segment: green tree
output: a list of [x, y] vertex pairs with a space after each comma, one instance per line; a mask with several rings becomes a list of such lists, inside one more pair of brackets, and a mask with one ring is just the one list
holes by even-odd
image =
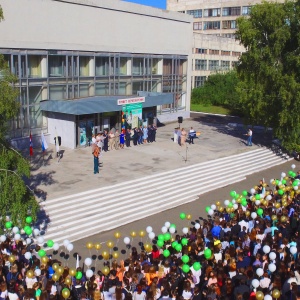
[[[19, 109], [19, 105], [17, 101], [18, 94], [18, 90], [14, 85], [16, 81], [16, 77], [10, 73], [7, 63], [2, 55], [0, 55], [0, 215], [3, 225], [5, 221], [6, 216], [10, 216], [12, 222], [18, 226], [24, 225], [26, 216], [31, 215], [35, 220], [38, 209], [38, 205], [30, 189], [24, 182], [24, 178], [30, 176], [30, 167], [28, 161], [17, 151], [12, 148], [7, 138], [8, 127], [7, 126], [12, 119], [17, 116]], [[1, 7], [0, 6], [0, 20], [4, 19]], [[0, 226], [0, 231], [2, 231], [3, 226]]]
[[198, 104], [211, 105], [222, 106], [228, 108], [233, 112], [237, 113], [241, 111], [240, 107], [240, 102], [238, 99], [239, 96], [236, 89], [238, 83], [238, 79], [236, 71], [232, 71], [224, 73], [218, 73], [210, 75], [206, 81], [203, 86], [193, 89], [192, 94], [191, 100], [193, 104]]
[[300, 15], [300, 1], [295, 2], [277, 3], [262, 2], [264, 3], [252, 7], [250, 17], [242, 17], [237, 20], [238, 29], [236, 33], [236, 37], [246, 49], [246, 52], [241, 55], [240, 63], [237, 69], [240, 82], [238, 85], [238, 89], [245, 116], [250, 123], [256, 123], [273, 128], [275, 136], [280, 139], [286, 148], [293, 148], [295, 144], [300, 144], [300, 51], [299, 43], [300, 33], [300, 25], [299, 21]]

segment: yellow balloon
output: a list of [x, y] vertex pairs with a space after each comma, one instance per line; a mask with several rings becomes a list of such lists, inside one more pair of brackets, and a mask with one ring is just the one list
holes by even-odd
[[111, 270], [107, 267], [103, 267], [101, 271], [104, 275], [108, 275], [110, 271]]
[[274, 221], [277, 220], [277, 216], [276, 215], [272, 215], [271, 219]]
[[144, 247], [146, 251], [150, 252], [152, 250], [152, 246], [148, 243], [144, 244]]
[[140, 230], [139, 232], [139, 236], [142, 237], [144, 237], [146, 234], [144, 230]]
[[248, 218], [250, 215], [250, 211], [246, 211], [245, 213]]
[[107, 251], [103, 251], [102, 253], [102, 257], [107, 260], [108, 258], [109, 260], [109, 253]]
[[58, 263], [54, 263], [52, 266], [53, 270], [55, 271], [60, 267]]
[[236, 201], [237, 203], [241, 203], [241, 199], [239, 197]]
[[220, 206], [219, 209], [220, 212], [223, 212], [224, 211], [224, 207]]
[[58, 275], [62, 275], [64, 271], [64, 268], [60, 266], [60, 267], [57, 268], [56, 272]]
[[192, 218], [193, 217], [189, 214], [187, 214], [186, 217], [187, 220], [191, 220]]
[[69, 271], [69, 275], [74, 277], [75, 276], [77, 272], [76, 273], [76, 269], [72, 268], [70, 268]]
[[113, 252], [112, 256], [113, 256], [114, 259], [117, 259], [119, 257], [119, 253], [117, 252]]
[[264, 299], [264, 295], [263, 292], [259, 291], [257, 291], [256, 294], [256, 299], [259, 300], [263, 300]]
[[65, 282], [66, 285], [71, 285], [72, 281], [70, 277], [66, 277], [64, 282]]
[[46, 256], [43, 256], [42, 258], [41, 256], [41, 260], [45, 265], [49, 260], [50, 259]]
[[281, 206], [279, 202], [275, 203], [275, 208], [279, 209]]
[[121, 233], [119, 232], [115, 232], [114, 235], [115, 238], [118, 239], [121, 237]]
[[282, 223], [286, 222], [287, 220], [286, 216], [281, 216], [281, 219], [280, 219]]
[[257, 184], [255, 187], [254, 185], [254, 189], [257, 190], [258, 188]]
[[94, 246], [96, 250], [100, 250], [101, 248], [101, 244], [100, 243], [96, 243]]
[[14, 255], [10, 255], [8, 259], [10, 263], [14, 263], [15, 261], [16, 260]]
[[280, 291], [278, 289], [274, 289], [272, 292], [272, 297], [276, 299], [278, 299], [280, 296]]
[[56, 273], [54, 273], [52, 277], [52, 280], [56, 281], [55, 282], [59, 280], [60, 277], [61, 276]]
[[108, 248], [113, 248], [114, 247], [114, 243], [112, 241], [108, 240], [106, 243], [106, 244]]
[[216, 204], [218, 206], [222, 205], [221, 204], [220, 201], [217, 201]]
[[136, 237], [137, 233], [135, 231], [131, 231], [130, 233], [131, 237]]
[[62, 291], [62, 295], [64, 299], [65, 299], [69, 298], [70, 294], [70, 290], [66, 288], [65, 287]]
[[28, 270], [26, 274], [26, 277], [31, 278], [35, 277], [34, 276], [34, 272], [32, 270]]
[[274, 180], [270, 183], [272, 183], [272, 185], [276, 185], [276, 181]]
[[93, 243], [89, 242], [87, 242], [86, 245], [87, 249], [92, 249], [93, 247]]

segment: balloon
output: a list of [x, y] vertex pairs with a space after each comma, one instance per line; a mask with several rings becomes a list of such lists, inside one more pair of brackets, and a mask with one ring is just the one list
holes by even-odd
[[157, 242], [157, 246], [160, 247], [160, 248], [164, 246], [164, 241], [162, 240], [158, 240]]
[[47, 243], [48, 248], [49, 247], [53, 247], [54, 243], [53, 240], [48, 240]]
[[261, 202], [260, 200], [256, 200], [255, 203], [256, 206], [258, 206], [262, 203]]
[[59, 264], [58, 263], [54, 263], [52, 266], [53, 270], [55, 271], [59, 268]]
[[267, 254], [269, 253], [271, 249], [270, 250], [270, 246], [266, 245], [263, 247], [263, 251], [266, 255]]
[[225, 206], [228, 206], [230, 202], [229, 200], [225, 200], [224, 203]]
[[229, 202], [228, 207], [230, 208], [234, 207], [233, 206], [232, 202]]
[[172, 227], [170, 227], [169, 230], [170, 233], [173, 234], [176, 232], [176, 228]]
[[32, 270], [28, 270], [26, 273], [26, 277], [31, 278], [35, 277], [34, 276], [34, 272]]
[[119, 232], [115, 232], [114, 235], [115, 238], [118, 239], [121, 237], [121, 233]]
[[108, 267], [103, 267], [101, 270], [101, 271], [105, 276], [109, 274], [110, 270]]
[[180, 213], [179, 217], [181, 218], [179, 219], [183, 219], [182, 220], [186, 218], [186, 214], [184, 213]]
[[291, 166], [292, 169], [295, 169], [296, 167], [295, 163], [294, 165], [293, 163]]
[[163, 251], [163, 256], [165, 257], [169, 257], [170, 255], [170, 251], [166, 249], [166, 250]]
[[61, 266], [59, 266], [56, 271], [56, 272], [58, 275], [62, 275], [64, 271], [64, 268]]
[[175, 247], [175, 250], [179, 252], [182, 250], [182, 245], [181, 244], [177, 244]]
[[21, 235], [17, 233], [16, 235], [15, 233], [14, 239], [18, 241], [21, 239]]
[[217, 201], [216, 204], [218, 206], [222, 205], [221, 204], [220, 201]]
[[144, 244], [144, 247], [147, 252], [150, 252], [152, 248], [152, 247], [149, 243], [145, 243], [147, 244]]
[[92, 259], [88, 257], [89, 258], [86, 258], [84, 262], [86, 266], [90, 267], [89, 266], [92, 264]]
[[183, 262], [183, 263], [187, 264], [188, 263], [190, 259], [188, 255], [183, 255], [181, 258]]
[[32, 218], [33, 217], [29, 216], [27, 217], [26, 218], [26, 223], [31, 224], [32, 222]]
[[293, 245], [290, 249], [290, 253], [292, 254], [296, 254], [297, 252], [297, 248], [294, 246]]
[[76, 273], [75, 277], [78, 281], [79, 280], [82, 278], [82, 271], [81, 273], [80, 271]]
[[255, 212], [252, 212], [251, 215], [252, 219], [256, 219], [257, 215]]
[[216, 208], [216, 205], [212, 204], [211, 207], [212, 210], [216, 210], [217, 206]]
[[32, 228], [28, 227], [28, 228], [25, 229], [27, 230], [24, 230], [27, 235], [31, 235], [32, 233]]
[[247, 196], [248, 194], [249, 193], [245, 190], [243, 190], [242, 193], [243, 196]]
[[262, 216], [263, 214], [263, 209], [262, 208], [258, 208], [257, 210], [257, 214], [258, 216]]
[[186, 217], [187, 220], [191, 220], [192, 216], [189, 214], [187, 214]]
[[131, 231], [130, 233], [131, 237], [136, 237], [137, 233], [135, 231]]
[[181, 241], [181, 244], [184, 246], [188, 244], [188, 240], [185, 238], [184, 237]]
[[149, 233], [153, 231], [153, 228], [151, 226], [147, 226], [146, 228], [146, 232]]
[[[92, 249], [94, 247], [93, 243], [89, 242], [87, 242], [86, 245], [87, 249]], [[68, 245], [70, 243], [69, 241]], [[64, 246], [67, 247], [67, 245]]]
[[145, 231], [141, 230], [139, 232], [139, 236], [142, 237], [144, 237], [146, 235]]
[[68, 246], [67, 244], [67, 249], [70, 253], [72, 251], [74, 247], [72, 243], [71, 242]]
[[13, 227], [12, 231], [14, 232], [12, 233], [16, 233], [15, 234], [19, 232], [19, 228], [17, 227]]
[[256, 192], [254, 188], [251, 188], [250, 192], [252, 195]]
[[71, 285], [72, 281], [70, 277], [66, 277], [64, 281], [65, 284], [67, 285]]
[[272, 296], [268, 294], [264, 296], [264, 300], [272, 300]]
[[256, 299], [259, 300], [263, 300], [264, 299], [264, 295], [263, 292], [259, 291], [257, 291], [256, 294]]
[[110, 240], [109, 239], [106, 243], [107, 247], [109, 248], [113, 248], [114, 247], [114, 243]]
[[272, 252], [270, 252], [269, 255], [270, 260], [275, 260], [276, 258], [276, 253]]
[[234, 210], [238, 209], [238, 204], [234, 204], [233, 206]]
[[59, 244], [58, 243], [54, 243], [53, 248], [54, 251], [57, 251], [59, 248]]
[[52, 280], [56, 282], [57, 281], [59, 280], [60, 277], [61, 276], [56, 273], [54, 273], [52, 277]]
[[108, 258], [109, 260], [109, 253], [107, 251], [103, 251], [102, 253], [102, 257], [107, 260]]
[[201, 266], [202, 265], [198, 262], [195, 262], [193, 265], [193, 269], [196, 271], [200, 270]]
[[198, 229], [197, 230], [201, 228], [199, 227], [201, 227], [199, 223], [196, 223], [194, 227], [196, 228], [194, 229]]
[[189, 229], [186, 227], [185, 226], [182, 230], [183, 233], [186, 234], [188, 233]]
[[112, 255], [114, 259], [117, 259], [119, 257], [119, 253], [117, 252], [113, 252]]
[[70, 268], [69, 271], [69, 275], [74, 277], [76, 274], [76, 269], [72, 268]]
[[10, 255], [8, 259], [10, 263], [14, 263], [15, 261], [16, 260], [14, 255]]
[[86, 276], [87, 278], [91, 278], [93, 275], [93, 271], [91, 269], [87, 269], [89, 270], [86, 270]]
[[210, 259], [212, 255], [212, 253], [211, 249], [208, 248], [204, 250], [204, 255], [206, 259]]
[[164, 225], [161, 229], [162, 233], [166, 233], [168, 230], [169, 229], [165, 226]]
[[244, 206], [247, 206], [247, 200], [246, 199], [242, 199], [241, 203], [243, 207]]
[[172, 242], [172, 247], [175, 248], [178, 243], [179, 242], [176, 241]]
[[257, 276], [261, 277], [262, 276], [264, 272], [262, 268], [258, 268], [256, 271]]
[[35, 236], [39, 235], [40, 234], [40, 230], [36, 228], [33, 230]]
[[45, 264], [48, 263], [49, 259], [47, 256], [43, 256], [42, 258], [41, 256], [41, 262]]
[[230, 195], [233, 199], [235, 197], [236, 193], [235, 191], [230, 191]]
[[176, 225], [172, 223], [170, 226], [170, 228], [175, 228], [176, 230]]
[[46, 254], [45, 250], [41, 249], [38, 251], [38, 255], [41, 257], [45, 256]]
[[63, 242], [63, 244], [66, 248], [67, 246], [67, 245], [71, 242], [67, 239], [66, 238]]
[[268, 268], [270, 272], [275, 272], [276, 270], [276, 265], [274, 263], [270, 263], [272, 264], [269, 264]]
[[39, 269], [35, 269], [34, 273], [36, 276], [40, 276], [41, 274], [41, 270]]
[[12, 226], [12, 222], [9, 221], [5, 223], [5, 227], [6, 229], [10, 229]]
[[272, 198], [271, 194], [270, 196], [269, 194], [266, 198], [267, 201], [270, 201]]
[[6, 236], [5, 235], [1, 235], [0, 238], [1, 242], [5, 242], [6, 240]]
[[214, 213], [214, 212], [211, 208], [208, 212], [208, 215], [212, 216]]
[[130, 244], [130, 238], [129, 237], [125, 237], [124, 239], [124, 243], [127, 245]]
[[159, 234], [158, 236], [158, 240], [160, 240], [164, 241], [164, 235], [163, 234]]
[[94, 243], [94, 246], [96, 250], [100, 250], [101, 248], [101, 244], [100, 243], [96, 243], [95, 245]]
[[190, 271], [190, 267], [186, 264], [185, 263], [182, 267], [182, 271], [185, 273], [188, 273]]
[[278, 289], [274, 289], [272, 292], [272, 297], [276, 299], [280, 298], [280, 291]]
[[170, 228], [171, 223], [167, 221], [168, 222], [165, 222], [164, 226], [168, 228]]
[[64, 299], [68, 299], [70, 296], [70, 290], [68, 288], [64, 288], [62, 291], [62, 295]]
[[27, 260], [29, 260], [32, 256], [33, 255], [29, 252], [26, 252], [25, 255], [24, 255]]
[[164, 241], [167, 241], [171, 239], [171, 237], [170, 233], [165, 233], [164, 236]]
[[252, 282], [252, 286], [255, 288], [257, 288], [260, 284], [259, 280], [255, 279], [253, 279]]
[[44, 243], [44, 238], [41, 236], [37, 238], [38, 245], [39, 243], [40, 245]]
[[154, 232], [150, 232], [148, 235], [148, 236], [150, 239], [154, 239], [155, 237], [155, 233]]

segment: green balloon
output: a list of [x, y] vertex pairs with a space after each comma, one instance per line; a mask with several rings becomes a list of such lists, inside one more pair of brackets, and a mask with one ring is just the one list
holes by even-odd
[[169, 233], [165, 233], [164, 236], [164, 241], [167, 241], [171, 239], [171, 234]]
[[256, 194], [255, 197], [256, 200], [260, 200], [261, 198], [260, 199], [260, 194]]
[[232, 202], [230, 202], [229, 201], [228, 208], [232, 208], [233, 206]]
[[193, 269], [196, 271], [200, 270], [201, 266], [202, 265], [198, 262], [195, 262], [193, 265]]
[[185, 263], [182, 267], [182, 271], [185, 273], [188, 273], [190, 271], [190, 267], [186, 264]]
[[181, 244], [185, 246], [186, 244], [187, 246], [188, 242], [187, 238], [183, 238], [181, 241]]
[[26, 228], [25, 232], [27, 235], [31, 235], [32, 233], [32, 228], [28, 227], [30, 228]]
[[284, 184], [286, 184], [286, 180], [284, 178], [282, 181], [282, 184], [286, 185]]
[[164, 246], [164, 241], [162, 240], [158, 240], [157, 242], [157, 246], [161, 247], [160, 248]]
[[53, 240], [48, 240], [47, 243], [48, 248], [49, 247], [53, 247], [54, 243]]
[[249, 193], [245, 190], [243, 190], [242, 193], [243, 196], [247, 196], [248, 194]]
[[212, 208], [208, 206], [205, 208], [206, 213], [208, 213], [208, 211]]
[[244, 197], [241, 202], [242, 206], [247, 206], [247, 201]]
[[26, 218], [26, 223], [31, 224], [32, 222], [32, 218], [33, 217], [29, 216], [27, 217]]
[[5, 223], [5, 227], [8, 229], [10, 229], [12, 226], [12, 222], [9, 221]]
[[235, 191], [230, 191], [230, 195], [233, 199], [235, 197], [236, 193]]
[[23, 229], [25, 232], [25, 234], [27, 230], [30, 229], [30, 226], [26, 225], [26, 227], [25, 225]]
[[164, 235], [163, 234], [159, 234], [158, 236], [158, 240], [160, 240], [164, 241]]
[[169, 257], [170, 255], [170, 251], [166, 249], [166, 250], [163, 251], [163, 256], [165, 257]]
[[44, 257], [46, 254], [45, 250], [41, 249], [38, 251], [38, 255], [41, 257]]
[[291, 170], [287, 173], [291, 176], [292, 176], [294, 172]]
[[75, 278], [79, 280], [81, 279], [83, 275], [82, 276], [82, 272], [78, 271], [80, 272], [77, 272]]
[[297, 175], [294, 171], [292, 177], [296, 177], [296, 175]]
[[257, 211], [257, 215], [262, 216], [263, 214], [263, 209], [262, 208], [258, 208]]
[[184, 213], [180, 213], [180, 219], [182, 219], [182, 220], [186, 218], [186, 214]]
[[277, 185], [279, 184], [279, 180], [276, 179], [275, 182], [276, 186]]
[[237, 193], [234, 198], [237, 199], [241, 196]]
[[208, 248], [204, 250], [204, 255], [206, 259], [212, 258], [211, 257], [212, 253], [211, 249]]
[[172, 247], [175, 248], [178, 243], [179, 242], [176, 241], [172, 242]]
[[176, 225], [172, 223], [170, 226], [170, 228], [175, 228], [176, 230]]
[[179, 252], [182, 250], [182, 245], [178, 243], [175, 247], [175, 250]]
[[190, 259], [188, 255], [183, 255], [182, 258], [181, 257], [183, 263], [187, 264], [188, 263]]
[[283, 195], [284, 193], [285, 192], [281, 189], [279, 189], [278, 192], [279, 195]]
[[293, 181], [292, 185], [294, 186], [298, 186], [299, 185], [299, 181], [298, 180], [294, 180], [296, 181]]

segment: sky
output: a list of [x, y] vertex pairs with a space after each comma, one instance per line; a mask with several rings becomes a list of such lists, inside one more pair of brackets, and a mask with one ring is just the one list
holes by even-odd
[[159, 8], [166, 9], [166, 0], [126, 0], [124, 1], [136, 3], [144, 5], [151, 6]]

